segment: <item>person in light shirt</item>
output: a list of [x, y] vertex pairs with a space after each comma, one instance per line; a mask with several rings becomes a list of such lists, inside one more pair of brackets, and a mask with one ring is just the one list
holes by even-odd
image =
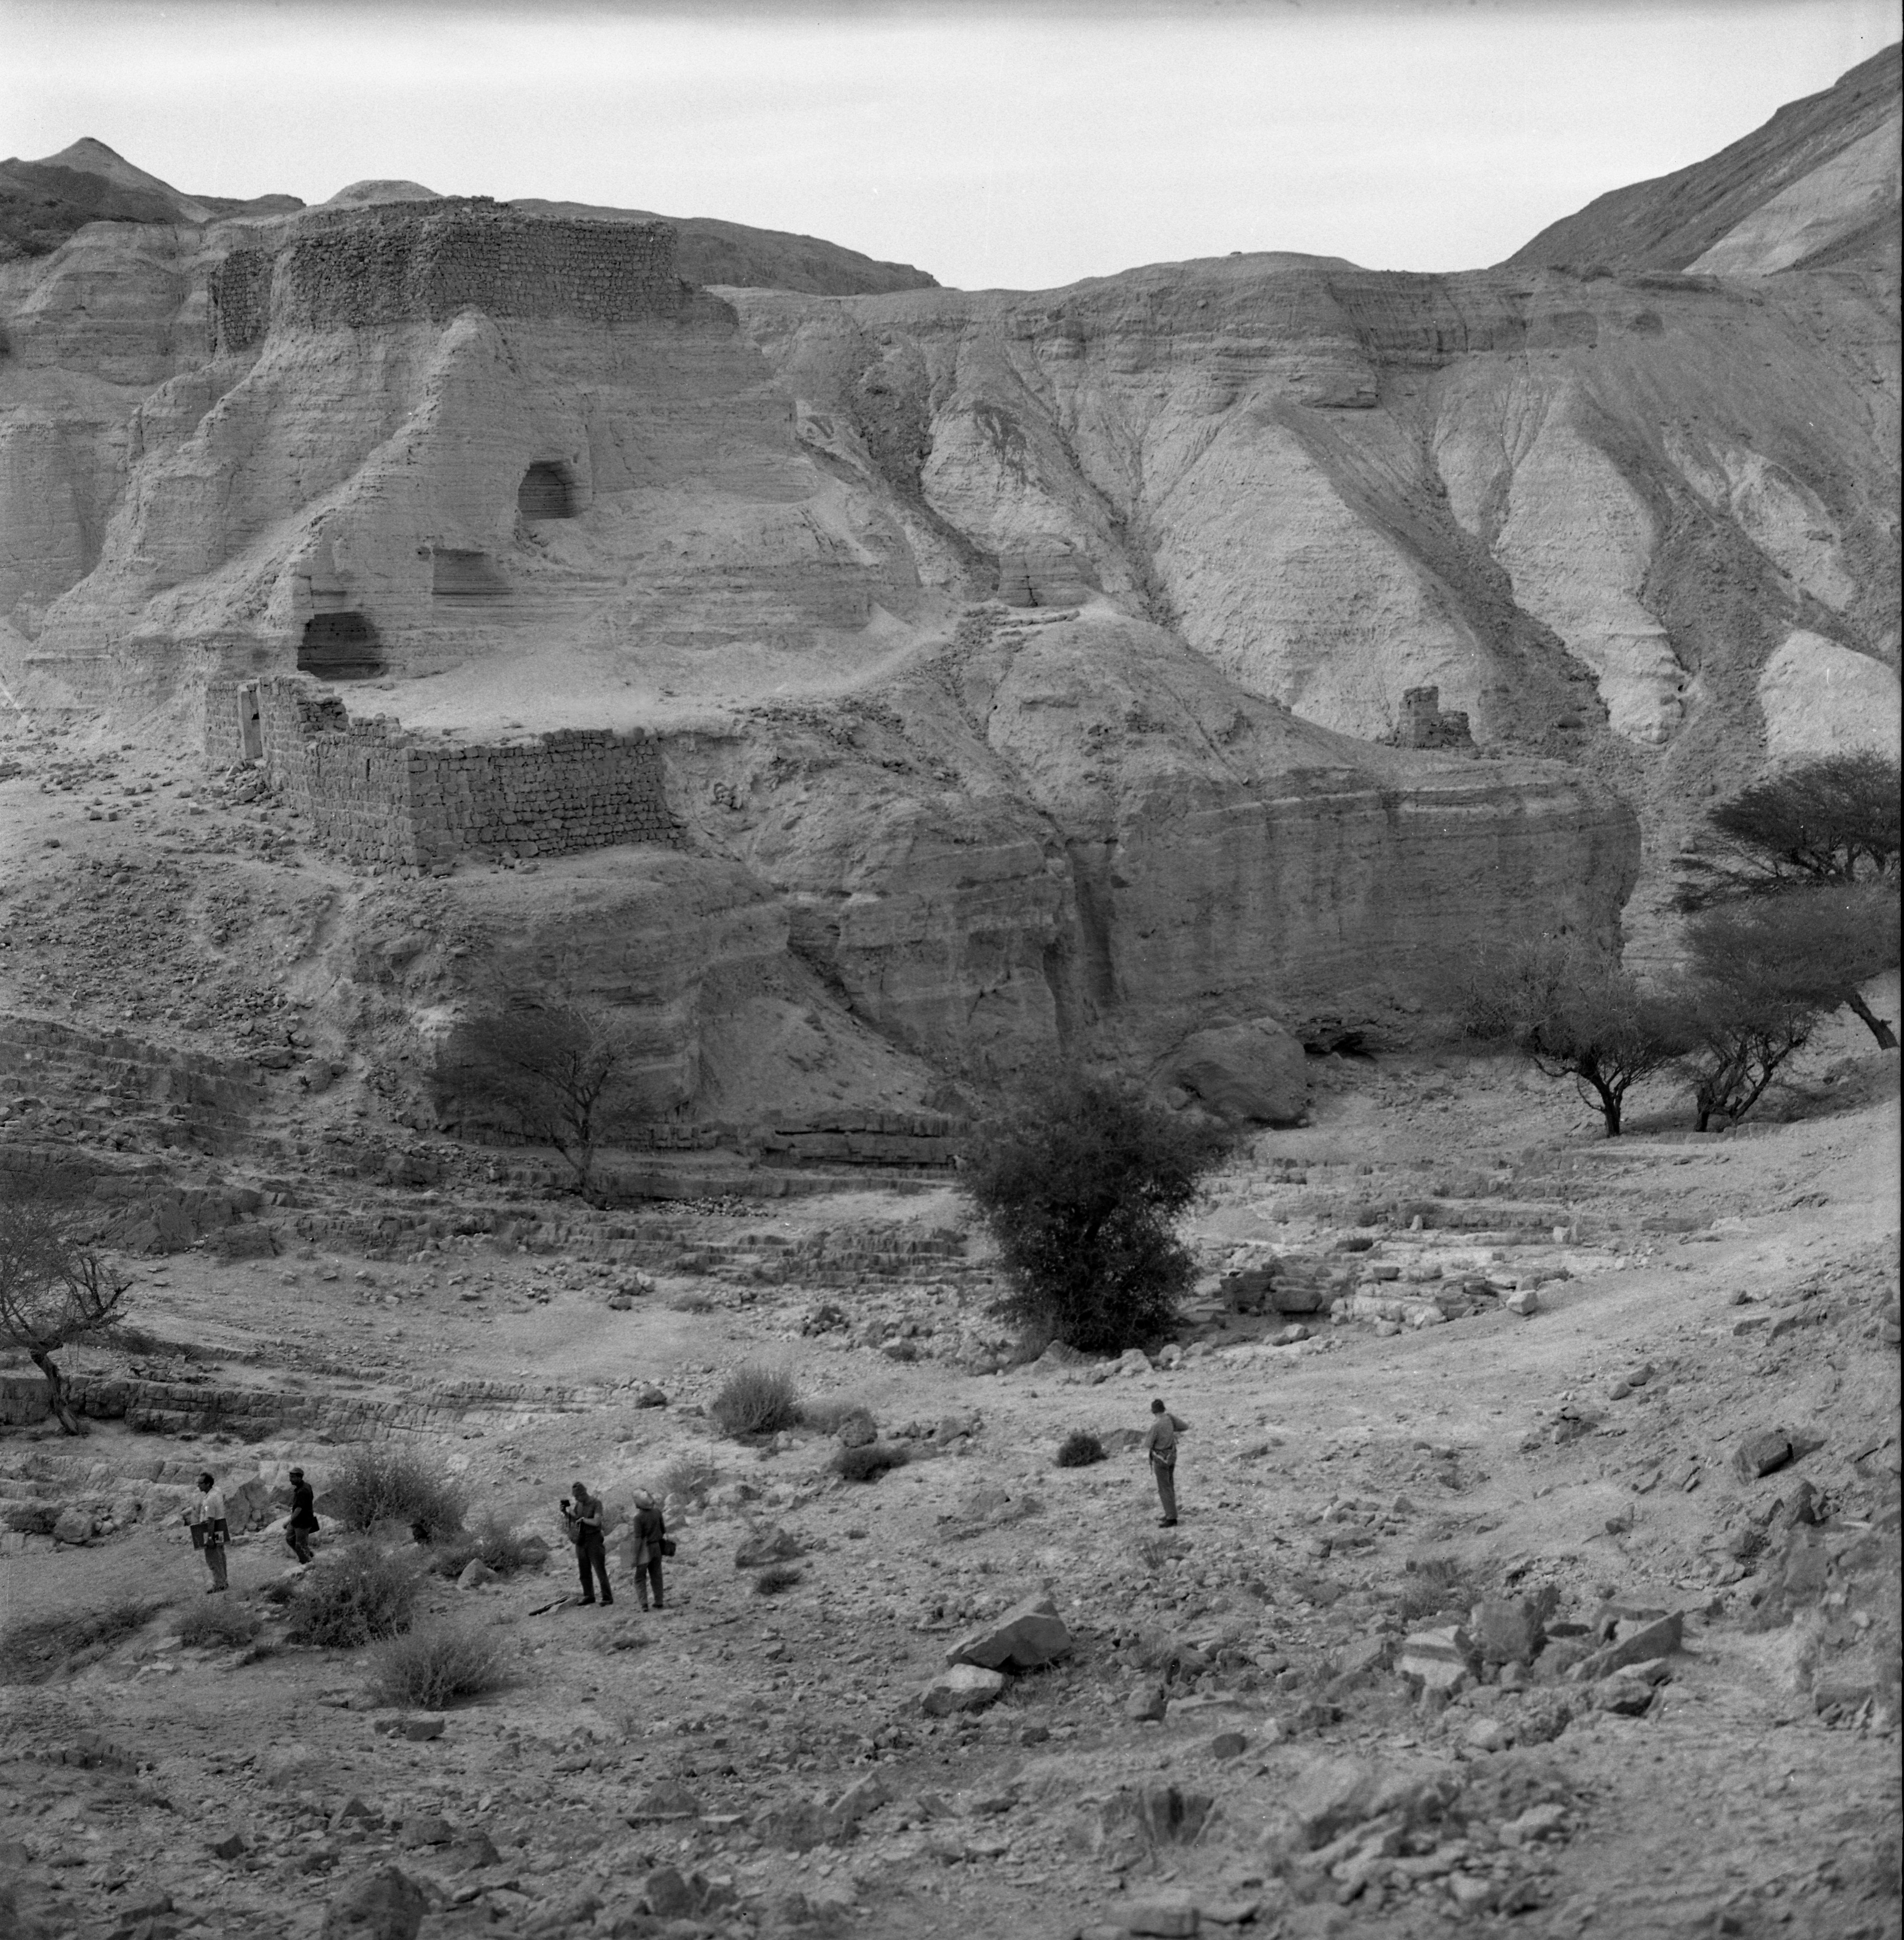
[[194, 1546], [201, 1551], [212, 1579], [206, 1594], [215, 1594], [228, 1589], [225, 1549], [229, 1539], [226, 1503], [212, 1475], [207, 1471], [198, 1477], [199, 1497], [184, 1513], [191, 1528]]

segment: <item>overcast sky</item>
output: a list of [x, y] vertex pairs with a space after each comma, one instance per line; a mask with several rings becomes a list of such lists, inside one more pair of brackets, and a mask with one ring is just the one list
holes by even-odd
[[0, 0], [0, 152], [37, 158], [87, 134], [187, 191], [241, 196], [282, 191], [316, 203], [362, 178], [410, 178], [441, 192], [584, 200], [802, 231], [923, 268], [957, 286], [1048, 287], [1143, 263], [1253, 249], [1311, 251], [1383, 268], [1456, 269], [1490, 264], [1603, 191], [1667, 172], [1713, 152], [1898, 37], [1896, 0], [1053, 0], [1046, 4], [642, 5], [322, 0]]

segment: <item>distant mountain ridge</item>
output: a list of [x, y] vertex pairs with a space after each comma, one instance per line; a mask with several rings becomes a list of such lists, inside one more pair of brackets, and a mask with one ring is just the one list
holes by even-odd
[[1901, 45], [1894, 43], [1842, 76], [1831, 88], [1781, 108], [1762, 127], [1716, 154], [1670, 175], [1613, 191], [1549, 227], [1507, 259], [1508, 266], [1701, 273], [1732, 276], [1841, 267], [1898, 270]]
[[[249, 200], [188, 194], [124, 160], [105, 144], [89, 136], [49, 158], [0, 161], [0, 261], [48, 255], [92, 221], [200, 224], [233, 215], [289, 216], [307, 206], [295, 196], [271, 194]], [[822, 239], [760, 229], [716, 219], [658, 217], [648, 212], [529, 198], [511, 205], [532, 213], [612, 221], [668, 221], [678, 229], [679, 273], [692, 283], [780, 289], [804, 294], [863, 295], [939, 287], [933, 276], [909, 264], [881, 262]], [[325, 206], [348, 206], [389, 200], [434, 200], [435, 193], [413, 182], [370, 181], [351, 185]]]

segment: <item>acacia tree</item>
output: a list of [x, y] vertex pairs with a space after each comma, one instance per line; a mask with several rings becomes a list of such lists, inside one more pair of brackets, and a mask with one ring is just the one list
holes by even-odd
[[1512, 1044], [1549, 1078], [1573, 1078], [1582, 1099], [1600, 1111], [1609, 1138], [1621, 1135], [1625, 1099], [1634, 1084], [1672, 1066], [1692, 1049], [1697, 1040], [1686, 1005], [1680, 994], [1653, 990], [1570, 938], [1542, 939], [1481, 956], [1466, 981], [1460, 999], [1464, 1028], [1477, 1041]]
[[1679, 906], [1689, 911], [1743, 897], [1777, 892], [1797, 884], [1855, 883], [1896, 875], [1900, 847], [1899, 770], [1898, 763], [1873, 751], [1830, 755], [1792, 766], [1754, 783], [1710, 812], [1701, 841], [1680, 857]]
[[1195, 1278], [1195, 1260], [1175, 1228], [1196, 1197], [1201, 1179], [1223, 1155], [1228, 1136], [1170, 1112], [1133, 1086], [1114, 1078], [1066, 1070], [1035, 1081], [978, 1127], [965, 1151], [961, 1182], [999, 1247], [1010, 1287], [997, 1310], [1033, 1333], [1082, 1350], [1117, 1350], [1167, 1331]]
[[1698, 1045], [1683, 1066], [1693, 1084], [1696, 1130], [1707, 1130], [1715, 1115], [1737, 1124], [1756, 1105], [1782, 1066], [1808, 1042], [1822, 1012], [1817, 1002], [1737, 975], [1695, 984], [1687, 996], [1688, 1011]]
[[622, 1021], [597, 1011], [578, 1007], [504, 1008], [481, 1013], [458, 1024], [451, 1032], [439, 1062], [438, 1076], [444, 1085], [499, 1118], [508, 1129], [529, 1140], [554, 1146], [574, 1173], [576, 1191], [593, 1202], [596, 1191], [593, 1170], [597, 1148], [630, 1128], [642, 1115], [635, 1083], [639, 1047], [635, 1036]]
[[87, 1241], [81, 1183], [68, 1170], [45, 1161], [20, 1161], [0, 1167], [0, 1342], [26, 1353], [46, 1380], [50, 1410], [63, 1433], [78, 1435], [87, 1432], [69, 1405], [65, 1377], [53, 1356], [62, 1350], [112, 1323], [131, 1282], [119, 1276]]
[[1890, 1022], [1873, 1013], [1859, 987], [1899, 962], [1899, 902], [1895, 882], [1868, 881], [1825, 883], [1721, 904], [1696, 917], [1688, 932], [1693, 960], [1702, 978], [1741, 993], [1750, 1005], [1808, 1004], [1817, 1011], [1847, 1006], [1864, 1023], [1882, 1048], [1896, 1048], [1898, 1040]]

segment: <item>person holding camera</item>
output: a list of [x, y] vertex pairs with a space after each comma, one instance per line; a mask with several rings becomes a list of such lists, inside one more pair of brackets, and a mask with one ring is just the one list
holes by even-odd
[[575, 1545], [583, 1603], [592, 1605], [597, 1603], [596, 1587], [599, 1580], [600, 1603], [611, 1606], [614, 1601], [607, 1572], [603, 1504], [579, 1480], [572, 1484], [572, 1499], [563, 1499], [560, 1505], [569, 1537]]

